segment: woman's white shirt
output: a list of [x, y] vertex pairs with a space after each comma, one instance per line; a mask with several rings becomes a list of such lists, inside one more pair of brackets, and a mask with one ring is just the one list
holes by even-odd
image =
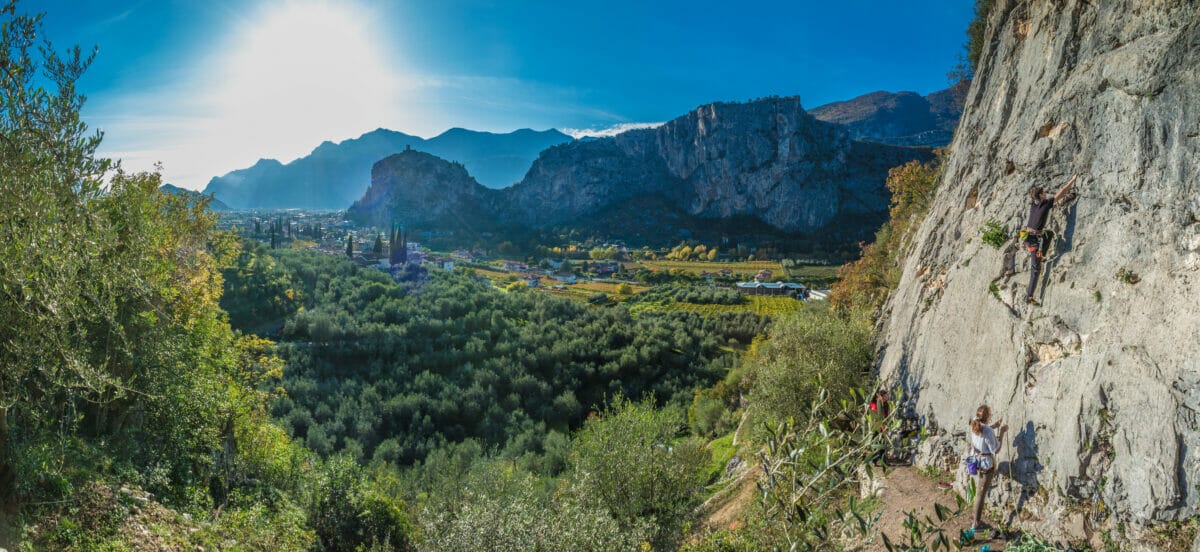
[[[975, 453], [981, 455], [981, 468], [986, 469], [991, 469], [994, 465], [994, 455], [1000, 447], [998, 441], [992, 428], [988, 426], [984, 425], [980, 434], [970, 433], [971, 437], [971, 442]], [[982, 456], [989, 453], [992, 456]]]

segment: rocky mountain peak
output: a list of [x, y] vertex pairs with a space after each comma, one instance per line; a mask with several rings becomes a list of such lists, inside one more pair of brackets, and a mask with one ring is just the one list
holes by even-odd
[[[884, 185], [889, 168], [910, 160], [930, 158], [930, 150], [855, 142], [842, 127], [813, 119], [795, 98], [766, 98], [748, 103], [717, 103], [704, 105], [657, 128], [631, 130], [611, 137], [565, 143], [543, 150], [521, 181], [507, 189], [491, 192], [477, 190], [461, 197], [473, 206], [492, 210], [491, 220], [502, 220], [529, 227], [555, 226], [619, 211], [628, 215], [628, 205], [661, 205], [673, 212], [703, 220], [747, 217], [786, 233], [811, 233], [833, 224], [839, 217], [876, 216], [885, 211], [889, 196]], [[431, 178], [416, 171], [434, 168], [396, 158], [377, 164], [368, 195], [387, 194], [406, 197], [400, 203], [413, 204], [423, 201], [409, 191], [412, 185], [422, 189]], [[353, 211], [382, 221], [389, 215], [358, 206]], [[842, 233], [849, 239], [861, 230], [860, 223]], [[409, 223], [426, 223], [432, 219], [415, 217]]]

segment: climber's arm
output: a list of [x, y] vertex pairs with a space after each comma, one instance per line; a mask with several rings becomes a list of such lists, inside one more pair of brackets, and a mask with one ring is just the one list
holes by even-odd
[[1056, 194], [1054, 198], [1055, 203], [1059, 202], [1069, 191], [1073, 186], [1079, 174], [1074, 174], [1071, 178]]

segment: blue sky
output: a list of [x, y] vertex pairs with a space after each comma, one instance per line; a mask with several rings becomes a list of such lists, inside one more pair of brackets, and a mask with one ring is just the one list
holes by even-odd
[[141, 171], [161, 162], [167, 180], [192, 189], [203, 188], [209, 178], [269, 157], [287, 161], [308, 153], [323, 140], [341, 141], [381, 126], [428, 137], [453, 127], [504, 132], [519, 128], [604, 129], [620, 125], [666, 121], [704, 103], [796, 94], [810, 107], [878, 90], [930, 92], [942, 89], [961, 49], [973, 4], [972, 0], [718, 2], [703, 0], [680, 1], [292, 0], [24, 0], [20, 9], [46, 12], [46, 33], [59, 49], [74, 44], [99, 46], [99, 57], [79, 86], [88, 97], [84, 119], [106, 133], [104, 152]]

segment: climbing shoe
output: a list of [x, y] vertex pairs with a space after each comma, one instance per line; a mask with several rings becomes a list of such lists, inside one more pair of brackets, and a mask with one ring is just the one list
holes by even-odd
[[1032, 297], [1028, 297], [1027, 300], [1027, 304], [1031, 305], [1032, 306], [1041, 306], [1041, 303], [1034, 298]]

